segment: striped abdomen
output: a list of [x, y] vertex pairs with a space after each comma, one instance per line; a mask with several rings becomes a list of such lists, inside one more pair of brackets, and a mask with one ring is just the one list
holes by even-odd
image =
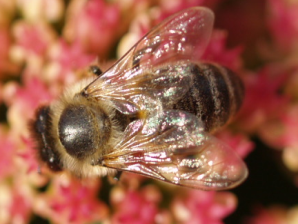
[[239, 109], [242, 103], [244, 95], [244, 87], [239, 77], [230, 70], [224, 67], [214, 64], [196, 64], [192, 63], [188, 66], [192, 66], [191, 70], [193, 77], [193, 82], [192, 86], [186, 94], [174, 105], [174, 109], [183, 110], [195, 114], [205, 125], [205, 130], [211, 132], [227, 123]]

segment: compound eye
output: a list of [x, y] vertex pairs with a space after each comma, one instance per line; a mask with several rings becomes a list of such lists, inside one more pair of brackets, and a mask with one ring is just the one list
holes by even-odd
[[46, 147], [41, 149], [40, 154], [42, 160], [45, 161], [45, 162], [50, 170], [54, 172], [61, 171], [63, 170], [61, 164], [60, 159], [57, 153], [58, 152], [53, 151], [50, 147], [46, 146]]
[[50, 117], [51, 112], [50, 108], [47, 106], [45, 106], [38, 109], [36, 116], [36, 120], [35, 120], [30, 123], [31, 130], [31, 134], [32, 134], [34, 139], [36, 139], [37, 143], [38, 154], [41, 160], [46, 163], [51, 170], [55, 172], [56, 171], [61, 171], [62, 169], [61, 163], [58, 152], [54, 150], [54, 146], [53, 144], [55, 140], [54, 140], [49, 131], [49, 129], [51, 125], [51, 115]]
[[62, 144], [70, 155], [75, 157], [79, 159], [82, 159], [95, 153], [96, 147], [97, 147], [98, 135], [96, 129], [94, 126], [94, 114], [87, 108], [82, 105], [73, 105], [64, 109], [61, 115], [59, 123], [59, 137]]

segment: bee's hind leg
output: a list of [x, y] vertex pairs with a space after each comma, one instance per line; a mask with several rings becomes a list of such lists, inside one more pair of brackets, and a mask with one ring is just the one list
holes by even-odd
[[114, 174], [116, 175], [110, 176], [108, 176], [108, 180], [110, 184], [115, 184], [119, 183], [121, 177], [122, 171], [118, 171]]

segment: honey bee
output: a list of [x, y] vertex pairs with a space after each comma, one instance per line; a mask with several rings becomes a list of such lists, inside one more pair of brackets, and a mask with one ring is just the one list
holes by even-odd
[[92, 66], [89, 72], [94, 74], [94, 80], [86, 79], [66, 90], [61, 99], [48, 106], [43, 106], [37, 110], [36, 117], [31, 123], [32, 134], [37, 143], [39, 157], [54, 171], [69, 170], [78, 177], [113, 175], [119, 171], [134, 172], [145, 176], [177, 185], [206, 190], [219, 190], [234, 187], [243, 181], [247, 175], [247, 169], [244, 163], [233, 150], [212, 135], [214, 131], [228, 122], [240, 108], [244, 94], [244, 88], [239, 78], [229, 69], [214, 63], [202, 62], [200, 58], [208, 44], [213, 26], [214, 15], [209, 9], [201, 7], [193, 7], [180, 12], [168, 18], [154, 28], [138, 42], [117, 62], [104, 73], [98, 67]]

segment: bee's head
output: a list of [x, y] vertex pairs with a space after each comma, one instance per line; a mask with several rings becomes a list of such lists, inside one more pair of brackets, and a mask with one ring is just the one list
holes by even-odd
[[43, 106], [38, 109], [36, 113], [35, 119], [30, 122], [30, 129], [32, 137], [36, 142], [36, 147], [38, 151], [38, 155], [41, 160], [46, 163], [50, 170], [54, 171], [54, 172], [63, 170], [59, 155], [59, 153], [55, 150], [54, 143], [54, 139], [51, 135], [49, 129], [50, 131], [51, 121], [51, 111], [49, 107], [47, 106]]
[[67, 170], [79, 177], [83, 176], [102, 175], [106, 174], [108, 170], [96, 166], [103, 156], [109, 152], [117, 142], [114, 139], [122, 134], [113, 125], [111, 119], [114, 114], [113, 109], [109, 103], [104, 102], [94, 99], [89, 99], [80, 94], [82, 86], [86, 86], [86, 81], [75, 85], [71, 88], [65, 91], [61, 98], [49, 106], [43, 106], [38, 109], [34, 118], [30, 123], [31, 137], [35, 142], [39, 159], [46, 164], [51, 171], [58, 171]]

